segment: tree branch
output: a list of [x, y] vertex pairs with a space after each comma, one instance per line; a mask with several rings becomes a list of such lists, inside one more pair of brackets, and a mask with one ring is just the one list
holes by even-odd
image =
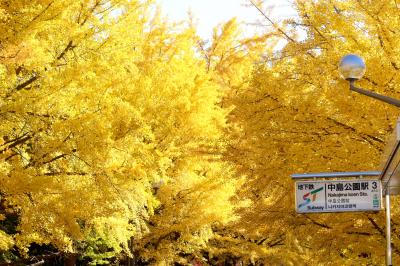
[[16, 90], [18, 91], [23, 89], [38, 79], [38, 77], [39, 76], [35, 75], [33, 76], [29, 79], [21, 84], [20, 84], [15, 87], [15, 91]]
[[69, 42], [65, 48], [57, 58], [57, 60], [58, 60], [64, 57], [65, 54], [70, 50], [76, 47], [76, 46], [73, 45], [73, 41], [72, 40], [70, 41]]
[[328, 229], [332, 229], [333, 228], [328, 225], [317, 221], [308, 216], [309, 215], [304, 214], [304, 218], [305, 217], [309, 220], [314, 224], [321, 227]]

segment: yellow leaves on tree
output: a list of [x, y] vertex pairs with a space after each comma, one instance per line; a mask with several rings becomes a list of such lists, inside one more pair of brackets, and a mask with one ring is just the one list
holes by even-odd
[[[1, 159], [0, 185], [2, 198], [20, 218], [15, 238], [17, 246], [26, 251], [30, 243], [51, 244], [64, 251], [91, 253], [86, 244], [102, 240], [115, 252], [120, 252], [122, 246], [129, 254], [127, 243], [131, 236], [140, 245], [140, 239], [162, 242], [166, 235], [174, 233], [182, 244], [176, 247], [166, 244], [170, 249], [195, 251], [210, 238], [212, 223], [225, 223], [234, 219], [231, 197], [235, 194], [237, 182], [232, 176], [234, 171], [229, 163], [218, 162], [225, 147], [223, 136], [227, 111], [220, 107], [222, 92], [219, 85], [213, 82], [204, 62], [195, 55], [196, 37], [192, 28], [174, 32], [158, 16], [152, 17], [148, 2], [130, 1], [83, 1], [3, 1], [0, 6], [1, 14], [0, 26], [2, 47], [0, 51], [1, 79]], [[164, 260], [161, 255], [164, 250], [155, 248], [159, 253], [150, 254], [157, 260]], [[4, 235], [4, 248], [11, 243]]]
[[[379, 164], [386, 137], [392, 132], [396, 117], [393, 107], [367, 97], [349, 93], [348, 83], [340, 79], [337, 69], [339, 58], [348, 53], [357, 53], [366, 59], [367, 71], [365, 79], [359, 82], [359, 86], [398, 98], [398, 59], [390, 54], [397, 50], [395, 36], [398, 26], [398, 8], [395, 3], [384, 1], [296, 1], [295, 5], [300, 17], [285, 21], [284, 25], [274, 24], [275, 30], [287, 43], [282, 50], [264, 54], [265, 64], [257, 67], [249, 85], [242, 88], [231, 101], [235, 107], [230, 117], [240, 130], [235, 132], [233, 143], [228, 154], [231, 161], [250, 178], [239, 194], [253, 199], [254, 206], [243, 211], [240, 220], [222, 236], [231, 236], [217, 244], [223, 247], [229, 241], [241, 239], [239, 245], [254, 250], [260, 262], [278, 261], [295, 265], [300, 263], [343, 265], [354, 264], [381, 263], [384, 254], [383, 213], [370, 213], [299, 215], [294, 212], [293, 183], [289, 176], [293, 173], [336, 171], [358, 171], [379, 169]], [[291, 33], [301, 31], [305, 32], [302, 37]], [[266, 247], [268, 252], [261, 251], [259, 247]], [[239, 255], [246, 258], [248, 253]], [[396, 236], [393, 241], [399, 243]]]
[[[383, 216], [378, 214], [296, 215], [293, 209], [292, 181], [287, 177], [293, 172], [368, 170], [376, 168], [387, 134], [393, 130], [394, 110], [364, 97], [348, 93], [336, 70], [339, 58], [346, 53], [358, 53], [366, 59], [369, 71], [360, 85], [391, 96], [397, 95], [399, 65], [397, 51], [398, 7], [389, 2], [337, 1], [296, 1], [299, 18], [290, 20], [261, 36], [242, 39], [239, 25], [234, 19], [216, 27], [210, 44], [200, 40], [193, 27], [174, 28], [152, 9], [152, 1], [82, 0], [78, 1], [20, 0], [0, 2], [0, 118], [0, 186], [2, 218], [18, 217], [17, 227], [12, 230], [3, 226], [0, 232], [0, 249], [5, 250], [15, 245], [27, 254], [30, 243], [50, 244], [65, 252], [77, 252], [103, 263], [105, 257], [124, 252], [155, 264], [188, 263], [195, 259], [220, 261], [238, 258], [249, 263], [328, 263], [333, 258], [344, 265], [346, 257], [359, 263], [379, 261]], [[280, 52], [273, 49], [280, 37], [288, 42]], [[262, 0], [251, 3], [262, 11]], [[299, 27], [306, 34], [302, 40], [296, 31]], [[108, 250], [100, 254], [105, 245]]]

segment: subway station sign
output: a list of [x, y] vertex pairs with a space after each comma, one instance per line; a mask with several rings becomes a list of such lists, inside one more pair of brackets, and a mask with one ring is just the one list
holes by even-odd
[[301, 213], [339, 212], [370, 211], [377, 211], [381, 210], [381, 183], [379, 180], [355, 179], [353, 180], [338, 180], [332, 181], [328, 180], [320, 181], [299, 181], [295, 183], [296, 199], [296, 212]]

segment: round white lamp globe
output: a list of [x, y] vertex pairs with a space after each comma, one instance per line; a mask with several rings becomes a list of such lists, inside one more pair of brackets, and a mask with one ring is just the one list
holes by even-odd
[[365, 64], [362, 58], [358, 56], [353, 54], [349, 54], [349, 55], [344, 56], [341, 60], [339, 64], [339, 70], [341, 77], [347, 80], [357, 80], [361, 79], [364, 74], [365, 74], [366, 68]]

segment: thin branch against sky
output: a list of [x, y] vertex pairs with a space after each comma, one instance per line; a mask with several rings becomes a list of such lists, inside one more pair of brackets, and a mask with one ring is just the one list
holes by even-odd
[[[264, 23], [259, 23], [260, 19], [262, 22], [262, 17], [256, 8], [246, 6], [249, 2], [246, 0], [158, 0], [165, 14], [172, 20], [177, 21], [187, 19], [189, 9], [197, 20], [198, 32], [200, 36], [206, 39], [210, 38], [213, 28], [220, 23], [226, 22], [233, 17], [237, 17], [239, 21], [245, 22], [247, 26], [244, 30], [252, 33], [257, 30], [256, 26], [261, 27], [266, 27], [270, 26]], [[292, 7], [292, 0], [270, 0], [266, 2], [266, 6], [270, 13], [271, 18], [277, 22], [282, 21], [283, 19], [296, 16], [296, 12]]]

